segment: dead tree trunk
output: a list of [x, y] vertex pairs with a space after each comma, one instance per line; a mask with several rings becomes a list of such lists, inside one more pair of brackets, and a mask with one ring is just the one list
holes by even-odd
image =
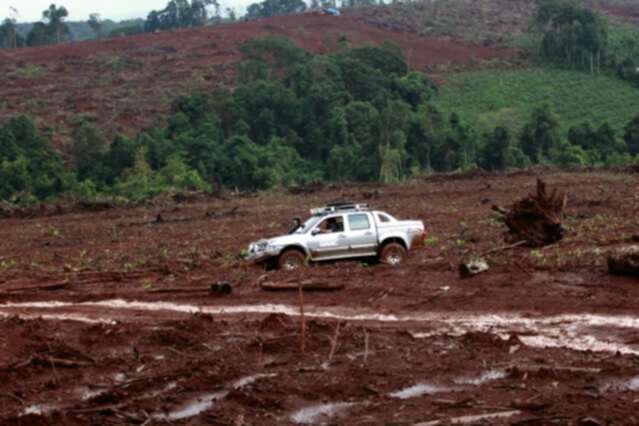
[[527, 197], [515, 202], [509, 212], [497, 206], [493, 206], [493, 210], [500, 212], [504, 215], [503, 219], [509, 230], [505, 238], [509, 242], [525, 241], [528, 246], [538, 247], [552, 244], [562, 239], [564, 234], [564, 229], [562, 225], [563, 213], [567, 203], [567, 196], [557, 192], [556, 187], [549, 195], [546, 190], [546, 184], [538, 178], [536, 195], [531, 194]]

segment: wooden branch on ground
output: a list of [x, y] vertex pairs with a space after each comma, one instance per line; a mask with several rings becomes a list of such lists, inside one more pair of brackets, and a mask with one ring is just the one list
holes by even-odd
[[3, 368], [5, 370], [17, 370], [25, 367], [29, 365], [37, 365], [45, 367], [50, 367], [55, 370], [56, 366], [67, 368], [77, 368], [90, 366], [94, 364], [93, 362], [64, 359], [47, 356], [34, 355], [21, 362], [15, 363]]
[[527, 242], [523, 240], [509, 245], [503, 246], [491, 249], [479, 254], [480, 258], [481, 257], [498, 252], [509, 250], [526, 244]]
[[67, 368], [74, 368], [85, 367], [93, 365], [93, 363], [86, 361], [80, 361], [65, 359], [58, 358], [47, 356], [34, 356], [31, 361], [31, 362], [36, 365], [48, 366], [51, 365], [53, 369], [57, 366]]
[[326, 360], [326, 365], [329, 365], [333, 358], [335, 354], [337, 348], [339, 335], [340, 325], [339, 321], [335, 328], [335, 332], [333, 337], [334, 338], [330, 339], [331, 345], [331, 346], [327, 361]]
[[300, 347], [302, 355], [306, 354], [305, 353], [306, 341], [305, 343], [306, 337], [306, 327], [304, 307], [304, 299], [303, 294], [304, 292], [300, 281], [298, 288], [299, 295], [300, 313]]

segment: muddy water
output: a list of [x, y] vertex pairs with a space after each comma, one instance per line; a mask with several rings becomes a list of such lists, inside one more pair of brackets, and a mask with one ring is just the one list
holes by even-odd
[[172, 421], [184, 419], [195, 416], [210, 409], [216, 401], [223, 399], [228, 393], [228, 391], [222, 391], [201, 395], [185, 402], [181, 407], [167, 414], [156, 414], [151, 416], [154, 420], [168, 421]]
[[337, 402], [335, 403], [330, 403], [313, 405], [299, 410], [294, 413], [290, 416], [290, 420], [295, 423], [302, 424], [312, 424], [326, 420], [347, 409], [355, 405], [355, 403], [341, 402]]
[[[223, 400], [230, 393], [229, 389], [202, 394], [191, 398], [182, 403], [179, 407], [167, 413], [158, 413], [151, 416], [153, 419], [161, 421], [168, 421], [168, 422], [185, 419], [196, 416], [212, 408], [216, 402]], [[250, 385], [261, 379], [274, 377], [278, 374], [270, 373], [272, 374], [257, 374], [241, 378], [234, 382], [229, 387], [232, 389], [240, 389]]]
[[457, 384], [466, 384], [478, 386], [494, 380], [499, 380], [507, 377], [506, 371], [502, 370], [490, 370], [483, 373], [477, 377], [467, 377], [455, 379], [454, 382]]
[[514, 411], [506, 411], [494, 413], [490, 413], [481, 415], [471, 415], [451, 418], [444, 420], [438, 420], [418, 423], [413, 426], [434, 426], [454, 424], [494, 424], [490, 421], [505, 419], [521, 414], [521, 411], [512, 410]]
[[424, 383], [419, 383], [389, 394], [389, 396], [399, 399], [407, 399], [414, 398], [419, 396], [436, 394], [435, 393], [451, 391], [452, 389], [445, 387]]
[[[639, 346], [625, 343], [621, 337], [615, 339], [615, 335], [629, 329], [639, 329], [639, 317], [606, 315], [574, 314], [539, 317], [514, 313], [503, 314], [479, 313], [450, 314], [444, 313], [419, 313], [408, 315], [399, 315], [379, 313], [364, 309], [347, 309], [336, 307], [329, 308], [305, 306], [305, 315], [310, 318], [337, 319], [341, 320], [395, 323], [403, 322], [410, 323], [410, 327], [417, 329], [423, 325], [428, 325], [428, 332], [412, 332], [414, 338], [427, 338], [434, 335], [461, 335], [471, 332], [483, 332], [495, 334], [505, 339], [514, 333], [518, 334], [521, 341], [528, 346], [565, 348], [582, 351], [612, 352], [639, 355]], [[169, 312], [181, 314], [201, 313], [215, 315], [256, 314], [268, 314], [275, 313], [293, 316], [299, 315], [298, 308], [290, 305], [276, 304], [217, 306], [182, 304], [167, 302], [141, 302], [116, 299], [96, 302], [77, 303], [51, 302], [7, 303], [0, 306], [0, 316], [16, 315], [26, 318], [41, 317], [45, 319], [91, 322], [108, 322], [117, 318], [131, 320], [122, 314], [130, 311], [147, 312]]]

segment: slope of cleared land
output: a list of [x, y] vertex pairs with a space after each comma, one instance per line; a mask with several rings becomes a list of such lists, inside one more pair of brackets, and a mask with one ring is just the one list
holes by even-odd
[[[374, 185], [321, 188], [306, 194], [266, 193], [247, 196], [228, 194], [226, 199], [197, 198], [181, 203], [167, 199], [136, 208], [60, 214], [54, 210], [35, 211], [30, 218], [0, 220], [0, 424], [216, 424], [409, 424], [499, 413], [476, 424], [596, 424], [626, 425], [639, 423], [636, 410], [639, 387], [639, 288], [635, 279], [607, 275], [605, 252], [630, 243], [631, 234], [639, 232], [639, 174], [601, 172], [566, 174], [540, 171], [552, 189], [558, 186], [568, 194], [565, 240], [543, 249], [515, 248], [486, 254], [491, 270], [472, 279], [460, 280], [455, 266], [461, 258], [503, 246], [504, 225], [497, 221], [489, 205], [506, 205], [534, 190], [536, 174], [529, 171], [510, 175], [435, 176], [399, 186]], [[248, 264], [237, 256], [250, 240], [287, 231], [290, 218], [335, 197], [366, 201], [401, 218], [423, 218], [430, 234], [426, 245], [412, 252], [405, 265], [395, 268], [357, 261], [313, 265], [296, 273], [269, 271]], [[333, 292], [304, 293], [304, 338], [297, 292], [264, 292], [258, 285], [264, 281], [344, 284], [344, 289]], [[215, 281], [227, 281], [234, 287], [231, 294], [210, 293], [207, 286]]]
[[[527, 0], [422, 0], [414, 2], [400, 3], [387, 6], [361, 9], [358, 13], [365, 21], [386, 29], [408, 31], [423, 35], [448, 37], [486, 46], [510, 46], [516, 43], [517, 39], [528, 31], [535, 11], [535, 1]], [[639, 22], [639, 5], [634, 0], [583, 0], [583, 4], [594, 8], [607, 16], [613, 24]]]
[[353, 16], [332, 17], [305, 14], [255, 21], [105, 40], [57, 45], [49, 47], [0, 52], [0, 120], [15, 114], [30, 114], [42, 124], [52, 126], [58, 136], [58, 144], [64, 142], [74, 115], [84, 114], [94, 118], [98, 126], [110, 134], [116, 131], [130, 133], [151, 125], [166, 114], [171, 101], [178, 95], [197, 89], [206, 90], [216, 87], [234, 85], [235, 62], [243, 59], [237, 45], [251, 38], [272, 34], [287, 37], [312, 52], [321, 53], [339, 50], [339, 38], [345, 38], [351, 46], [380, 43], [389, 40], [399, 45], [414, 69], [424, 70], [436, 64], [464, 64], [471, 60], [511, 57], [512, 51], [472, 46], [449, 40], [386, 30], [369, 25]]
[[635, 87], [619, 79], [604, 75], [592, 75], [581, 72], [551, 69], [530, 69], [526, 70], [498, 71], [490, 70], [456, 73], [447, 76], [435, 100], [435, 104], [445, 113], [457, 112], [461, 116], [480, 130], [490, 130], [499, 125], [515, 130], [520, 129], [530, 117], [531, 113], [534, 108], [546, 103], [552, 106], [559, 117], [563, 130], [567, 131], [572, 126], [587, 121], [596, 127], [607, 121], [620, 135], [623, 128], [639, 111], [639, 93]]

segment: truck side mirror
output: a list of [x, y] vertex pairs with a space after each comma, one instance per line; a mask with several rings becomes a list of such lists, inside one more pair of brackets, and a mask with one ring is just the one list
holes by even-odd
[[312, 230], [311, 235], [314, 236], [318, 235], [321, 232], [319, 228], [316, 228]]

